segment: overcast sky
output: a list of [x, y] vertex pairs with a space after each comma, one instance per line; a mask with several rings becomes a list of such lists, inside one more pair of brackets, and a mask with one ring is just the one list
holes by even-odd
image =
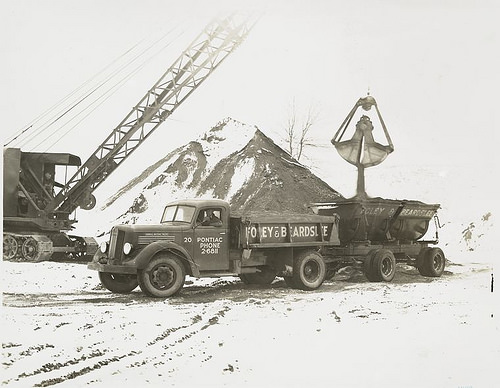
[[[324, 0], [248, 2], [228, 1], [123, 1], [22, 0], [1, 2], [0, 47], [2, 134], [7, 137], [14, 134], [136, 44], [144, 44], [164, 35], [168, 47], [153, 59], [132, 79], [57, 144], [50, 140], [25, 146], [26, 151], [72, 152], [85, 160], [149, 89], [214, 15], [237, 8], [263, 11], [262, 16], [247, 39], [153, 136], [129, 161], [131, 171], [151, 162], [206, 130], [227, 116], [258, 127], [271, 136], [279, 134], [286, 119], [288, 107], [294, 98], [298, 111], [314, 106], [321, 113], [312, 133], [315, 140], [326, 145], [358, 98], [369, 92], [376, 98], [397, 150], [385, 164], [425, 163], [457, 166], [468, 165], [489, 180], [497, 163], [498, 120], [495, 114], [499, 87], [498, 22], [499, 8], [496, 1], [328, 1]], [[342, 166], [346, 163], [331, 149], [331, 164]]]

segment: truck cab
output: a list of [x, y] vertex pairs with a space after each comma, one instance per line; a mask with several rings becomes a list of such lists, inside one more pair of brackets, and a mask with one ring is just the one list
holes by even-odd
[[227, 203], [219, 200], [194, 200], [190, 201], [175, 202], [166, 206], [161, 220], [161, 224], [167, 232], [171, 230], [173, 234], [180, 223], [185, 224], [190, 226], [182, 228], [182, 235], [178, 243], [188, 252], [199, 271], [229, 271], [229, 225], [230, 211]]
[[157, 253], [166, 249], [174, 251], [185, 256], [190, 267], [188, 273], [195, 276], [201, 271], [217, 271], [229, 269], [228, 259], [229, 251], [229, 206], [226, 202], [219, 200], [186, 200], [169, 203], [165, 208], [159, 224], [145, 225], [120, 225], [112, 228], [109, 242], [101, 244], [100, 250], [94, 258], [94, 262], [104, 263], [122, 269], [121, 266], [130, 267], [129, 271], [135, 272], [134, 268], [140, 269], [148, 258]]
[[[165, 289], [178, 270], [184, 275], [199, 277], [201, 272], [205, 276], [222, 272], [227, 273], [232, 271], [229, 258], [229, 227], [230, 211], [228, 203], [220, 200], [184, 200], [170, 203], [165, 207], [159, 224], [145, 225], [120, 225], [112, 228], [109, 241], [102, 244], [100, 248], [89, 265], [89, 269], [97, 270], [105, 287], [117, 292], [141, 285], [141, 278], [147, 278], [140, 288], [147, 289], [147, 283], [153, 283], [153, 296], [169, 296], [161, 292], [157, 295], [154, 284], [165, 284]], [[158, 259], [169, 262], [156, 272], [150, 267], [151, 262]]]

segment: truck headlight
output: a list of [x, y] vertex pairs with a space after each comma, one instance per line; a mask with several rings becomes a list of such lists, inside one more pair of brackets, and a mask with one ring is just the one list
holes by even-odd
[[133, 246], [132, 244], [127, 242], [123, 246], [123, 253], [126, 255], [130, 254], [130, 253], [132, 250]]
[[100, 250], [102, 253], [106, 253], [108, 248], [108, 242], [102, 242], [100, 245]]

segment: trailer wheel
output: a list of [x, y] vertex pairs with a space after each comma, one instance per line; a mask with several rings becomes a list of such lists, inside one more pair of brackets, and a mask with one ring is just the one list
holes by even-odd
[[11, 235], [7, 234], [3, 236], [3, 256], [5, 260], [11, 260], [15, 258], [18, 253], [19, 246], [17, 240]]
[[163, 298], [171, 296], [178, 292], [184, 284], [186, 272], [183, 263], [176, 257], [171, 256], [167, 254], [162, 254], [153, 258], [144, 269], [139, 271], [138, 276], [139, 285], [142, 291], [147, 295], [159, 298]]
[[370, 282], [374, 282], [377, 281], [376, 278], [373, 273], [373, 260], [374, 256], [377, 251], [378, 250], [371, 250], [366, 256], [364, 262], [364, 273], [366, 277]]
[[315, 251], [304, 251], [295, 258], [293, 268], [293, 281], [297, 288], [305, 290], [314, 290], [321, 286], [325, 278], [326, 272], [326, 266], [321, 255]]
[[433, 277], [440, 277], [444, 271], [445, 265], [445, 257], [443, 252], [439, 247], [431, 248], [427, 247], [422, 249], [417, 259], [417, 268], [422, 276]]
[[425, 258], [430, 250], [432, 248], [427, 247], [423, 247], [425, 248], [422, 248], [417, 257], [416, 262], [416, 266], [421, 276], [428, 276], [427, 273], [427, 267], [428, 266], [424, 265], [425, 259]]
[[369, 261], [368, 266], [367, 277], [370, 281], [374, 281], [376, 282], [380, 281], [391, 282], [395, 275], [396, 266], [396, 262], [395, 258], [393, 254], [390, 250], [386, 249], [379, 249], [368, 254], [367, 261]]
[[99, 272], [99, 278], [102, 285], [108, 290], [115, 293], [128, 293], [134, 290], [138, 285], [137, 275], [119, 274], [103, 272]]
[[261, 272], [240, 274], [239, 276], [242, 281], [246, 284], [253, 284], [268, 285], [272, 283], [276, 277], [276, 271], [272, 267], [268, 266], [262, 266], [258, 268]]

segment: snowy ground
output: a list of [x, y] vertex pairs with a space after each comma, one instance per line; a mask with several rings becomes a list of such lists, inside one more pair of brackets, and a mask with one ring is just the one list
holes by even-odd
[[450, 265], [441, 279], [422, 278], [412, 267], [399, 267], [393, 283], [369, 283], [361, 273], [345, 271], [313, 293], [288, 289], [280, 278], [270, 286], [246, 286], [236, 278], [189, 280], [178, 296], [165, 300], [147, 299], [138, 289], [128, 296], [114, 295], [100, 287], [96, 273], [86, 269], [86, 265], [43, 262], [36, 264], [3, 262], [3, 278], [2, 336], [3, 350], [2, 384], [10, 387], [45, 386], [69, 387], [84, 386], [114, 387], [151, 386], [188, 387], [318, 387], [489, 387], [500, 386], [499, 291], [491, 292], [492, 266], [485, 264]]

